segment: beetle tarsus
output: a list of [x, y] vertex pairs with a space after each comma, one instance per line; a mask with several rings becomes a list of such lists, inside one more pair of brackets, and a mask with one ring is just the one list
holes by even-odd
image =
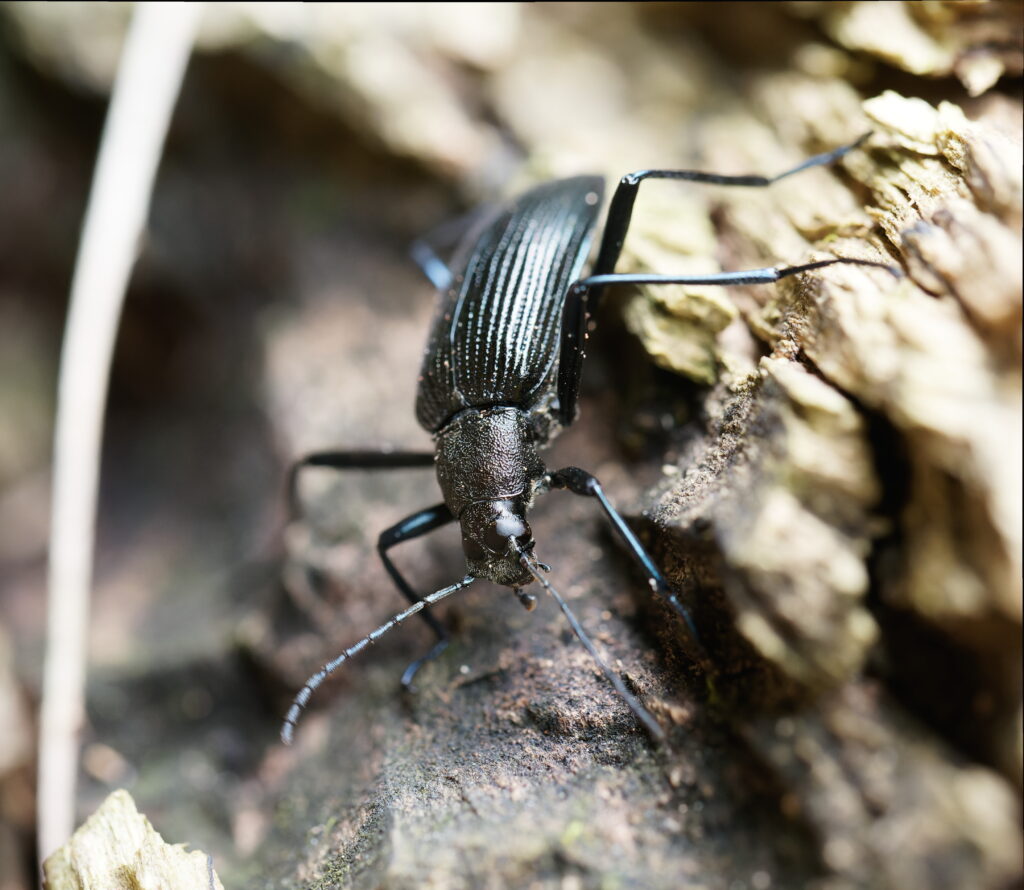
[[417, 690], [413, 682], [418, 671], [428, 662], [436, 659], [446, 650], [450, 642], [447, 634], [434, 645], [429, 652], [409, 664], [404, 671], [400, 681], [403, 691], [409, 694], [415, 694]]

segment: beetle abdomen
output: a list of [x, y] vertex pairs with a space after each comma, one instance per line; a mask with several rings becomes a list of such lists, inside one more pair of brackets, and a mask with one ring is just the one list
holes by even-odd
[[562, 308], [568, 286], [578, 278], [587, 255], [604, 188], [601, 177], [585, 176], [545, 183], [498, 210], [461, 245], [452, 261], [453, 285], [441, 297], [424, 356], [416, 407], [417, 419], [428, 431], [437, 431], [457, 412], [469, 407], [506, 405], [528, 410], [544, 392], [558, 352]]

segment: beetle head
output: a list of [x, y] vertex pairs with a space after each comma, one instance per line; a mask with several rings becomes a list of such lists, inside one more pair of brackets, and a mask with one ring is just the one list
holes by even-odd
[[525, 518], [526, 506], [523, 497], [478, 501], [467, 505], [460, 518], [464, 550], [470, 575], [487, 579], [506, 586], [519, 587], [531, 583], [532, 577], [520, 562], [521, 552], [532, 552], [534, 544], [530, 527]]

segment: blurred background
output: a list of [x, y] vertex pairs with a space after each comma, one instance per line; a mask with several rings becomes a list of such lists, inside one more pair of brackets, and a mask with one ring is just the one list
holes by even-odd
[[[311, 527], [284, 529], [283, 478], [290, 460], [324, 446], [431, 448], [411, 409], [433, 292], [406, 255], [411, 240], [447, 219], [541, 179], [592, 171], [612, 177], [651, 167], [770, 173], [887, 123], [865, 118], [861, 102], [890, 90], [911, 101], [891, 121], [894, 149], [932, 157], [934, 110], [947, 101], [984, 130], [994, 156], [1021, 141], [1021, 6], [1017, 3], [785, 3], [208, 5], [174, 116], [118, 338], [106, 418], [90, 643], [88, 711], [78, 809], [84, 819], [113, 788], [126, 787], [166, 839], [210, 852], [227, 886], [473, 886], [470, 865], [425, 877], [423, 870], [331, 878], [334, 853], [313, 847], [332, 832], [289, 823], [295, 784], [307, 792], [316, 770], [347, 769], [326, 753], [302, 780], [275, 740], [282, 705], [324, 654], [370, 630], [400, 606], [372, 552], [377, 532], [438, 497], [430, 472], [351, 480], [309, 479]], [[50, 471], [57, 364], [72, 266], [103, 119], [132, 4], [0, 4], [0, 724], [0, 888], [32, 887], [35, 718], [42, 666]], [[933, 757], [985, 775], [949, 814], [964, 835], [942, 834], [940, 847], [968, 851], [935, 887], [1019, 887], [1020, 697], [1019, 478], [1003, 471], [1019, 459], [1020, 391], [1019, 177], [975, 201], [989, 222], [969, 230], [999, 255], [983, 264], [1003, 281], [991, 301], [953, 294], [984, 379], [971, 377], [948, 403], [941, 384], [931, 396], [947, 412], [984, 390], [1001, 422], [984, 433], [992, 476], [942, 469], [948, 501], [914, 500], [924, 464], [886, 465], [887, 448], [914, 453], [923, 419], [858, 376], [817, 361], [817, 374], [841, 388], [873, 423], [870, 442], [881, 488], [859, 558], [916, 559], [960, 541], [967, 605], [921, 620], [912, 594], [900, 601], [886, 641], [928, 645], [917, 671], [882, 683], [908, 700], [935, 667], [997, 645], [1004, 655], [942, 674], [945, 692], [906, 707]], [[558, 454], [596, 471], [632, 507], [651, 506], [640, 494], [685, 454], [715, 389], [750, 372], [781, 340], [764, 297], [693, 289], [656, 309], [633, 294], [603, 324], [585, 389], [584, 420]], [[857, 170], [842, 227], [804, 206], [833, 187], [823, 174], [789, 190], [794, 236], [743, 241], [772, 212], [736, 209], [778, 199], [674, 189], [641, 196], [630, 266], [670, 271], [796, 262], [829, 237], [873, 244], [881, 257], [908, 262], [892, 233], [937, 210], [909, 191], [888, 198], [914, 208], [898, 221]], [[783, 865], [730, 862], [732, 810], [721, 809], [715, 866], [686, 876], [694, 886], [730, 887], [924, 887], [938, 856], [900, 884], [897, 843], [850, 838], [848, 822], [812, 812], [786, 844], [797, 850]], [[405, 565], [431, 590], [462, 574], [457, 532], [414, 547]], [[914, 515], [944, 514], [971, 488], [1017, 492], [959, 519], [975, 530], [914, 536]], [[541, 886], [601, 886], [599, 875], [555, 858], [533, 866]], [[394, 695], [395, 666], [427, 638], [417, 629], [366, 682], [374, 695]], [[279, 582], [283, 567], [303, 562], [330, 580], [327, 595]], [[882, 621], [886, 564], [872, 562], [871, 615]], [[662, 886], [682, 886], [678, 862], [665, 852]], [[771, 820], [760, 820], [749, 842], [772, 850]], [[596, 529], [576, 563], [598, 565]], [[774, 801], [789, 788], [784, 770], [763, 793]], [[727, 763], [736, 726], [717, 737]], [[850, 864], [866, 848], [874, 858], [866, 873]], [[349, 781], [352, 788], [372, 784], [370, 765]], [[950, 178], [950, 195], [978, 196]], [[850, 677], [872, 660], [866, 644]], [[513, 602], [499, 620], [521, 621]], [[664, 839], [678, 829], [658, 815]]]

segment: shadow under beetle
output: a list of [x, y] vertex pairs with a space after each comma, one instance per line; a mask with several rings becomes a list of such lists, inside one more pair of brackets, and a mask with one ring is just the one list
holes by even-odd
[[[795, 266], [701, 275], [616, 274], [614, 269], [624, 243], [640, 183], [647, 179], [675, 179], [732, 186], [767, 186], [804, 169], [829, 164], [860, 145], [870, 133], [853, 143], [813, 157], [775, 177], [720, 175], [693, 171], [645, 170], [622, 177], [611, 200], [597, 257], [590, 275], [581, 277], [598, 217], [604, 185], [602, 177], [582, 176], [541, 184], [510, 203], [451, 224], [413, 246], [413, 257], [441, 295], [424, 354], [416, 403], [417, 420], [435, 437], [436, 453], [328, 451], [308, 455], [291, 468], [289, 491], [293, 512], [297, 503], [297, 477], [304, 466], [344, 469], [380, 469], [435, 466], [444, 502], [415, 513], [380, 534], [377, 550], [389, 575], [412, 605], [338, 656], [309, 679], [288, 711], [280, 736], [290, 744], [296, 723], [311, 695], [339, 665], [418, 612], [439, 638], [436, 646], [406, 669], [401, 682], [408, 689], [419, 666], [440, 654], [448, 643], [445, 629], [426, 608], [482, 578], [513, 588], [525, 607], [532, 610], [537, 600], [522, 590], [535, 579], [553, 596], [579, 639], [653, 738], [663, 740], [664, 730], [601, 658], [564, 600], [543, 576], [526, 515], [538, 494], [557, 488], [595, 499], [648, 580], [651, 590], [683, 619], [696, 645], [700, 646], [692, 619], [634, 533], [606, 497], [597, 478], [575, 466], [549, 472], [538, 451], [575, 418], [587, 323], [608, 284], [690, 284], [731, 285], [765, 283], [838, 263], [891, 267], [865, 259], [835, 258]], [[422, 598], [400, 574], [387, 554], [394, 545], [426, 534], [452, 521], [459, 521], [468, 571], [462, 580]], [[435, 250], [456, 243], [447, 263]]]

